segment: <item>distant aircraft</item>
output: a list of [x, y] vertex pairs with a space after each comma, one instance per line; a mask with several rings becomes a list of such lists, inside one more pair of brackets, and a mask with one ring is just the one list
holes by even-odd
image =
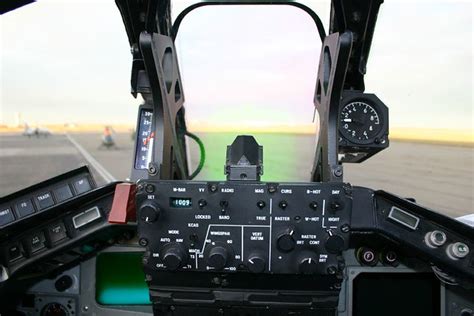
[[115, 132], [112, 127], [108, 126], [106, 126], [103, 132], [101, 146], [100, 144], [99, 149], [103, 148], [108, 149], [118, 149], [118, 147], [115, 142], [113, 135], [115, 134]]
[[51, 135], [51, 132], [46, 128], [42, 127], [38, 127], [34, 128], [30, 127], [26, 122], [25, 125], [23, 135], [28, 137], [31, 138], [31, 136], [35, 136], [38, 138], [42, 136], [45, 137], [47, 137]]

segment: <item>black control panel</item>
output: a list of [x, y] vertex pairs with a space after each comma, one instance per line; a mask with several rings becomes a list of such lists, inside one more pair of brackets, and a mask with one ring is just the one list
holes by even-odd
[[84, 166], [77, 169], [40, 183], [33, 186], [4, 197], [0, 198], [0, 229], [41, 212], [44, 212], [60, 204], [70, 200], [77, 196], [80, 196], [96, 188], [95, 182], [87, 166]]
[[[126, 225], [116, 225], [108, 223], [108, 215], [111, 210], [116, 183], [112, 183], [100, 188], [95, 188], [95, 183], [86, 166], [70, 172], [14, 194], [1, 199], [2, 209], [7, 209], [15, 214], [12, 219], [0, 227], [0, 287], [10, 280], [20, 272], [24, 279], [26, 275], [43, 274], [70, 263], [78, 261], [91, 255], [114, 242], [114, 238], [119, 235], [128, 228], [132, 237], [134, 228], [130, 228]], [[31, 212], [26, 214], [27, 205], [31, 207]], [[25, 214], [22, 218], [19, 214]]]
[[313, 274], [321, 275], [336, 274], [340, 266], [338, 256], [348, 245], [348, 230], [351, 214], [351, 187], [343, 184], [301, 184], [283, 183], [279, 184], [230, 182], [212, 183], [207, 182], [163, 181], [151, 182], [140, 182], [137, 197], [139, 242], [147, 248], [145, 255], [145, 269], [152, 274], [157, 271], [189, 271], [233, 273], [237, 271], [264, 274]]
[[[367, 188], [353, 187], [353, 210], [351, 224], [351, 240], [359, 235], [366, 236], [369, 231], [394, 243], [395, 247], [435, 267], [454, 276], [458, 276], [457, 280], [461, 283], [474, 282], [474, 228], [442, 214], [428, 209], [409, 200], [383, 191], [373, 191]], [[358, 254], [360, 263], [364, 265], [375, 265], [378, 258], [364, 258], [364, 253], [370, 256], [369, 252], [361, 250]]]

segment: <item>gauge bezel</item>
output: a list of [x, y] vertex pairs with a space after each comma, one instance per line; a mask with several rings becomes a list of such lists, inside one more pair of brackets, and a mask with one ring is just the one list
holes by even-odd
[[[381, 101], [377, 98], [375, 101], [371, 96], [376, 97], [373, 95], [358, 94], [342, 99], [341, 101], [338, 114], [338, 130], [341, 137], [348, 142], [353, 144], [362, 145], [367, 145], [377, 143], [379, 143], [386, 132], [386, 117], [385, 112], [381, 105], [380, 106]], [[375, 110], [379, 118], [380, 122], [380, 129], [378, 133], [366, 140], [360, 140], [349, 136], [344, 132], [343, 127], [341, 123], [342, 114], [342, 110], [348, 105], [355, 102], [359, 102], [367, 104]], [[376, 140], [379, 139], [379, 142]]]

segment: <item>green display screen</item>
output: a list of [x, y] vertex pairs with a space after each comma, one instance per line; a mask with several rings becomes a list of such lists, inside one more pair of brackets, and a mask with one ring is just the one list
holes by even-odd
[[192, 207], [192, 199], [190, 198], [181, 198], [171, 197], [170, 200], [170, 207], [177, 208], [188, 208]]
[[142, 264], [142, 258], [143, 254], [134, 252], [126, 253], [103, 253], [98, 256], [96, 262], [96, 299], [99, 304], [106, 305], [146, 305], [150, 304], [148, 288], [145, 279]]

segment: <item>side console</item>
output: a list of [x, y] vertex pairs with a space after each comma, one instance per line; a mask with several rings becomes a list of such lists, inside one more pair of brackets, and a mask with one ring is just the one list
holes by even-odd
[[36, 279], [45, 277], [60, 271], [94, 255], [98, 251], [115, 243], [118, 238], [133, 238], [135, 228], [134, 224], [118, 225], [109, 223], [108, 218], [114, 199], [116, 183], [112, 183], [100, 188], [96, 188], [92, 177], [85, 166], [0, 199], [0, 267], [0, 313], [4, 311], [8, 314], [10, 305], [16, 302], [8, 296], [16, 297], [14, 291], [20, 291]]
[[387, 240], [395, 243], [397, 248], [416, 256], [433, 267], [433, 271], [442, 277], [448, 273], [449, 277], [447, 282], [460, 284], [472, 288], [474, 283], [474, 228], [447, 216], [428, 209], [408, 200], [384, 191], [373, 191], [366, 188], [354, 187], [353, 200], [354, 211], [352, 215], [351, 237], [352, 241], [357, 236], [367, 236], [367, 233], [374, 233]]

